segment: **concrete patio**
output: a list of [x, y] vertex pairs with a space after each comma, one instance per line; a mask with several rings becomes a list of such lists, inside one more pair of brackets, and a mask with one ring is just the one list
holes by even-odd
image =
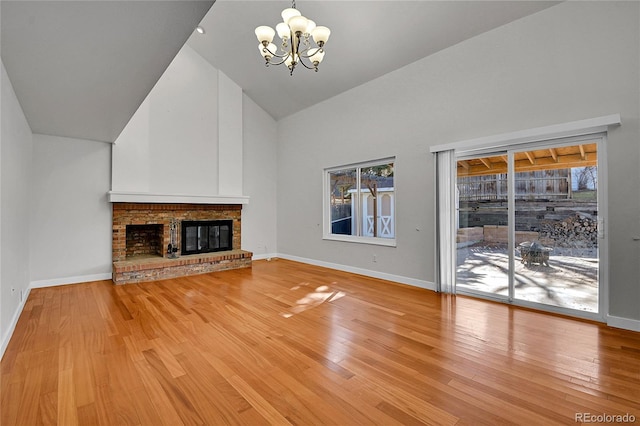
[[[517, 250], [515, 260], [515, 298], [522, 300], [589, 312], [598, 312], [598, 271], [599, 263], [596, 249], [555, 248], [550, 254], [548, 266], [534, 264], [530, 266], [523, 264]], [[489, 244], [483, 242], [457, 249], [457, 285], [460, 290], [476, 291], [504, 296], [508, 296], [508, 253], [506, 244]]]

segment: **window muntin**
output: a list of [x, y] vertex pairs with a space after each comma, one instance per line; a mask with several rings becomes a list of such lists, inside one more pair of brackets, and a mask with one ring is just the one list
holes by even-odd
[[350, 241], [389, 245], [395, 245], [395, 189], [394, 178], [395, 158], [386, 159], [324, 170], [327, 188], [325, 192], [328, 199], [328, 206], [325, 210], [325, 238]]

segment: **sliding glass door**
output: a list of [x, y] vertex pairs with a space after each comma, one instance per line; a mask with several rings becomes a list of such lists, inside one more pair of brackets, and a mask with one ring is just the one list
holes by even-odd
[[603, 136], [525, 145], [503, 151], [457, 157], [457, 181], [456, 292], [502, 300], [521, 305], [586, 317], [596, 317], [601, 311], [601, 242], [604, 236], [599, 201], [603, 192], [597, 190], [602, 184], [598, 171], [598, 156]]
[[484, 156], [457, 159], [457, 227], [456, 238], [457, 252], [456, 283], [458, 292], [469, 292], [499, 299], [508, 299], [509, 295], [508, 206], [507, 152], [482, 155]]

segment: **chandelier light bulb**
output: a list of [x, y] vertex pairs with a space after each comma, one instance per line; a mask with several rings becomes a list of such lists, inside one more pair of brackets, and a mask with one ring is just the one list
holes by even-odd
[[290, 19], [295, 16], [301, 16], [301, 12], [294, 8], [287, 8], [282, 11], [281, 15], [284, 23], [288, 23], [289, 19]]
[[309, 56], [309, 60], [315, 65], [321, 63], [324, 57], [325, 53], [323, 49], [317, 48], [313, 48], [308, 51]]
[[255, 29], [255, 33], [257, 38], [259, 42], [263, 44], [267, 44], [271, 43], [275, 34], [275, 32], [271, 27], [267, 26], [260, 26]]
[[308, 19], [303, 16], [295, 16], [291, 18], [290, 18], [288, 22], [290, 28], [293, 33], [300, 33], [300, 34], [304, 33], [307, 27], [308, 23]]
[[276, 45], [272, 43], [270, 43], [266, 46], [262, 45], [264, 44], [260, 44], [259, 43], [258, 48], [261, 54], [265, 59], [270, 60], [273, 56], [277, 49]]
[[276, 27], [276, 31], [279, 37], [283, 40], [290, 38], [291, 34], [291, 31], [289, 27], [286, 23], [282, 22], [283, 23], [279, 23]]
[[291, 68], [293, 64], [294, 67], [294, 59], [293, 61], [294, 56], [290, 54], [289, 54], [285, 60], [284, 62], [287, 67]]
[[326, 43], [329, 38], [330, 34], [330, 29], [324, 26], [316, 26], [312, 33], [312, 36], [315, 42], [320, 46], [321, 46], [325, 43]]
[[306, 35], [310, 35], [312, 32], [316, 27], [316, 23], [313, 21], [309, 19], [308, 18], [308, 23], [306, 29], [303, 33]]

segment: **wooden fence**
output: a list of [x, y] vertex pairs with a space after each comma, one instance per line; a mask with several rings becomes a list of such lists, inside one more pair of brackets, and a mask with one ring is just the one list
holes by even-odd
[[[515, 199], [535, 200], [540, 199], [547, 199], [551, 200], [571, 198], [571, 175], [568, 169], [539, 171], [515, 173]], [[507, 181], [507, 174], [462, 177], [458, 177], [457, 182], [459, 201], [498, 200], [507, 199], [508, 192]]]

